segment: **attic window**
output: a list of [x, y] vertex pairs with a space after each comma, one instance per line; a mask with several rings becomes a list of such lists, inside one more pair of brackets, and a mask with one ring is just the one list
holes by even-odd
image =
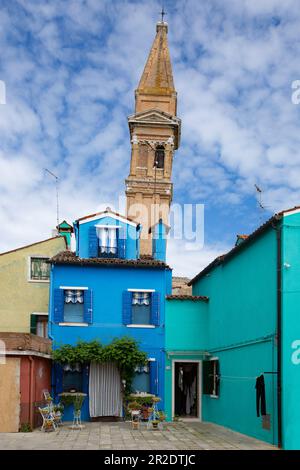
[[164, 167], [165, 150], [163, 146], [157, 146], [155, 152], [155, 161], [154, 166], [159, 169], [163, 169]]
[[117, 226], [113, 226], [109, 227], [97, 227], [99, 248], [98, 251], [98, 256], [103, 257], [116, 257], [118, 252], [118, 235]]

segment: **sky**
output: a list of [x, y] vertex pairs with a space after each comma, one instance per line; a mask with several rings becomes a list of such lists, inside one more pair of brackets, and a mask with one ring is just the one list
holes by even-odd
[[[162, 2], [151, 0], [0, 0], [0, 78], [6, 85], [6, 104], [0, 104], [0, 252], [48, 238], [56, 224], [55, 181], [43, 170], [47, 168], [59, 177], [60, 219], [71, 221], [109, 206], [118, 208], [118, 197], [124, 195], [124, 180], [129, 174], [130, 146], [127, 118], [134, 110], [134, 94], [155, 35], [155, 25], [159, 18]], [[174, 274], [192, 276], [217, 256], [226, 252], [233, 246], [238, 233], [249, 234], [274, 212], [300, 204], [300, 106], [292, 102], [292, 83], [300, 78], [300, 9], [298, 0], [165, 0], [166, 20], [169, 25], [169, 42], [175, 85], [178, 95], [178, 115], [182, 121], [181, 145], [175, 155], [173, 168], [174, 202], [180, 204], [204, 204], [204, 245], [187, 246], [186, 240], [168, 240], [168, 262], [174, 269]], [[261, 201], [264, 209], [259, 208], [255, 183], [262, 189]]]

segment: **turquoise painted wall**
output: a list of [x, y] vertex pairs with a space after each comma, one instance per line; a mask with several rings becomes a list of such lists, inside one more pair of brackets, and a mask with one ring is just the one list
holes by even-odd
[[[225, 263], [212, 269], [207, 276], [199, 279], [193, 287], [193, 295], [204, 295], [209, 297], [207, 339], [208, 350], [214, 356], [219, 357], [221, 379], [219, 399], [204, 396], [203, 401], [203, 419], [220, 424], [270, 443], [277, 443], [276, 388], [276, 375], [272, 374], [266, 378], [267, 412], [271, 414], [272, 427], [270, 431], [263, 430], [261, 418], [256, 418], [255, 399], [255, 378], [262, 372], [276, 372], [276, 367], [274, 345], [274, 341], [260, 342], [265, 337], [273, 338], [276, 333], [277, 306], [276, 299], [276, 260], [276, 232], [271, 228]], [[247, 346], [248, 341], [252, 344]]]
[[[165, 346], [166, 352], [165, 367], [165, 411], [168, 421], [172, 421], [172, 361], [177, 360], [202, 360], [202, 354], [180, 354], [180, 351], [198, 351], [198, 352], [206, 348], [206, 337], [208, 314], [208, 307], [206, 302], [202, 301], [182, 300], [173, 299], [166, 301], [165, 314]], [[174, 354], [176, 350], [179, 354]]]
[[300, 214], [285, 215], [283, 220], [282, 237], [282, 293], [283, 291], [282, 300], [282, 413], [283, 435], [283, 445], [285, 449], [296, 450], [300, 449], [300, 380]]

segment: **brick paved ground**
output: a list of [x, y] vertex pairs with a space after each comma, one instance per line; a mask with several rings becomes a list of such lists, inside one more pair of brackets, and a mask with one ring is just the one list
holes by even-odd
[[69, 429], [66, 423], [58, 431], [44, 433], [39, 430], [29, 433], [0, 433], [0, 449], [80, 449], [87, 450], [91, 449], [136, 450], [236, 450], [277, 449], [263, 442], [212, 424], [195, 422], [165, 423], [162, 431], [156, 430], [148, 430], [143, 424], [139, 430], [132, 430], [130, 423], [125, 422], [115, 423], [105, 423], [86, 423], [85, 428], [79, 431]]

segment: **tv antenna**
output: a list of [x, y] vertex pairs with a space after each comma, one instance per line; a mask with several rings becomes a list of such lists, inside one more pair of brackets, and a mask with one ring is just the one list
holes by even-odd
[[58, 187], [59, 177], [49, 170], [50, 169], [45, 168], [44, 170], [51, 176], [55, 179], [56, 194], [56, 198], [57, 214], [57, 227], [59, 224], [59, 194]]
[[262, 200], [263, 190], [256, 184], [254, 184], [254, 186], [258, 195], [257, 202], [258, 202], [258, 206], [260, 210], [260, 218], [262, 221], [263, 217], [263, 213], [267, 210], [267, 207], [263, 204]]

